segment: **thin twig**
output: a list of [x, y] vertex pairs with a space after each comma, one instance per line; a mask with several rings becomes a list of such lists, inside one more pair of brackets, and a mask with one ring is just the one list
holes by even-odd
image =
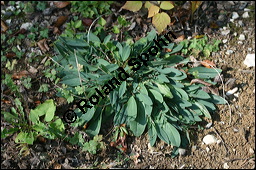
[[226, 155], [230, 154], [229, 153], [228, 149], [223, 139], [214, 126], [213, 128], [215, 132], [219, 137], [223, 143], [226, 151]]

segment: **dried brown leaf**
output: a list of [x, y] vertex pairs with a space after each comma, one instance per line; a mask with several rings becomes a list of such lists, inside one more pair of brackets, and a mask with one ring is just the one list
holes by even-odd
[[178, 42], [180, 42], [184, 40], [185, 39], [185, 35], [182, 35], [180, 36], [176, 39], [173, 41], [177, 43]]
[[58, 17], [58, 18], [55, 24], [54, 25], [55, 27], [59, 27], [63, 25], [66, 21], [68, 18], [68, 16], [62, 16]]
[[49, 51], [49, 48], [47, 44], [46, 43], [46, 39], [43, 39], [38, 42], [37, 43], [37, 44], [42, 51], [45, 52]]
[[58, 8], [63, 8], [69, 5], [71, 3], [68, 1], [63, 1], [59, 2], [54, 2], [54, 5]]
[[29, 76], [29, 72], [25, 70], [23, 71], [22, 71], [18, 73], [14, 73], [12, 76], [13, 79], [21, 79], [23, 77], [27, 77], [28, 74]]
[[213, 68], [211, 66], [217, 67], [216, 66], [212, 61], [208, 60], [204, 60], [200, 63], [207, 68]]
[[6, 54], [7, 59], [8, 58], [12, 58], [16, 56], [16, 53], [12, 52], [10, 52]]
[[6, 32], [8, 30], [8, 26], [6, 25], [4, 21], [1, 20], [1, 22], [2, 32]]

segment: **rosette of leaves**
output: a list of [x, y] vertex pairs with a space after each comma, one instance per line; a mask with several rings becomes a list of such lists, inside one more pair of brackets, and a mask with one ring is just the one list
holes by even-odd
[[[112, 122], [116, 127], [125, 124], [135, 136], [140, 136], [144, 132], [148, 132], [150, 144], [153, 146], [158, 138], [169, 144], [178, 147], [185, 144], [189, 136], [185, 135], [189, 126], [202, 121], [202, 116], [211, 118], [210, 112], [214, 112], [216, 108], [214, 104], [224, 104], [225, 102], [222, 97], [203, 91], [201, 88], [204, 84], [190, 84], [191, 79], [201, 79], [209, 83], [216, 84], [210, 80], [219, 74], [215, 70], [202, 67], [197, 67], [191, 68], [187, 65], [189, 59], [175, 54], [183, 48], [181, 44], [170, 43], [162, 48], [168, 48], [170, 52], [166, 52], [159, 50], [155, 56], [150, 55], [147, 65], [141, 64], [136, 65], [139, 69], [134, 71], [132, 66], [129, 66], [129, 60], [134, 59], [140, 62], [139, 57], [142, 53], [146, 53], [151, 47], [155, 45], [156, 31], [152, 30], [147, 36], [131, 44], [111, 40], [111, 35], [99, 38], [92, 33], [87, 33], [79, 39], [73, 39], [65, 37], [61, 37], [55, 43], [55, 48], [58, 54], [53, 59], [60, 64], [57, 75], [61, 78], [63, 84], [63, 88], [59, 90], [59, 94], [65, 97], [71, 102], [76, 102], [82, 99], [88, 100], [91, 96], [97, 94], [97, 90], [105, 93], [103, 87], [114, 77], [118, 78], [119, 73], [118, 68], [121, 67], [130, 76], [126, 80], [121, 82], [112, 89], [107, 92], [105, 96], [100, 98], [98, 104], [94, 105], [90, 108], [84, 107], [85, 115], [78, 107], [75, 111], [79, 118], [71, 125], [76, 126], [86, 126], [86, 133], [91, 136], [97, 135], [100, 131], [102, 124]], [[218, 68], [217, 71], [222, 72]]]

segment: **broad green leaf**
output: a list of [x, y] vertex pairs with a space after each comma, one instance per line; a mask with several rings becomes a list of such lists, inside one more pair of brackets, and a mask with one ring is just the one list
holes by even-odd
[[155, 5], [151, 5], [148, 9], [148, 18], [152, 17], [156, 14], [158, 13], [160, 8], [159, 7]]
[[126, 1], [126, 2], [122, 8], [125, 9], [129, 10], [133, 12], [136, 12], [140, 10], [142, 6], [142, 1]]
[[178, 52], [183, 48], [183, 44], [179, 44], [168, 54], [173, 54]]
[[197, 105], [203, 113], [205, 116], [206, 117], [211, 119], [211, 116], [209, 112], [206, 107], [202, 104], [198, 103], [200, 102], [195, 102], [195, 105]]
[[101, 126], [102, 118], [102, 108], [100, 107], [98, 107], [95, 112], [93, 119], [90, 120], [88, 124], [89, 124], [89, 125], [86, 130], [86, 133], [91, 136], [94, 136], [98, 134], [100, 130]]
[[135, 98], [132, 96], [131, 96], [128, 101], [127, 106], [127, 115], [129, 116], [131, 120], [135, 120], [137, 116], [137, 106]]
[[198, 78], [200, 79], [213, 78], [217, 76], [219, 71], [220, 74], [222, 70], [220, 69], [216, 69], [216, 70], [211, 68], [201, 67], [193, 67], [195, 68], [190, 68], [188, 71], [188, 73], [192, 74]]
[[151, 89], [150, 90], [151, 94], [152, 93], [156, 100], [158, 100], [161, 104], [163, 102], [163, 98], [161, 94], [161, 93], [158, 92], [158, 91]]
[[99, 38], [100, 37], [98, 37], [94, 34], [91, 32], [89, 32], [89, 41], [96, 42], [101, 42]]
[[152, 22], [153, 24], [156, 28], [159, 34], [164, 31], [165, 28], [166, 30], [167, 25], [169, 25], [171, 21], [169, 15], [167, 13], [163, 12], [159, 13], [157, 13], [157, 14], [153, 16]]
[[139, 136], [144, 132], [146, 125], [146, 115], [144, 105], [141, 103], [143, 102], [137, 101], [137, 109], [138, 111], [137, 116], [135, 120], [130, 122], [130, 128], [131, 130], [135, 136]]
[[122, 97], [126, 90], [126, 81], [123, 81], [119, 88], [119, 97], [121, 98]]
[[151, 5], [154, 5], [148, 1], [146, 1], [144, 5], [145, 8], [150, 8]]
[[157, 132], [155, 127], [152, 123], [148, 123], [150, 124], [149, 127], [148, 132], [150, 144], [152, 147], [155, 143], [157, 138]]
[[202, 90], [197, 90], [195, 91], [190, 93], [189, 96], [194, 98], [205, 99], [210, 99], [211, 98], [209, 94]]
[[176, 146], [179, 147], [181, 143], [181, 138], [179, 133], [177, 129], [169, 123], [167, 122], [166, 124], [165, 122], [164, 129], [168, 135], [169, 139], [169, 142], [170, 140], [172, 146]]
[[123, 49], [122, 54], [121, 52], [122, 61], [126, 61], [130, 55], [130, 50], [131, 52], [130, 46], [125, 46]]
[[163, 84], [156, 83], [161, 93], [165, 95], [170, 98], [173, 98], [173, 96], [169, 88], [166, 84], [162, 85]]
[[144, 94], [140, 93], [135, 95], [137, 96], [136, 97], [142, 102], [148, 105], [152, 105], [153, 104], [151, 98], [148, 96]]
[[109, 42], [112, 36], [113, 35], [109, 35], [105, 37], [103, 43], [106, 44]]
[[75, 26], [75, 28], [78, 28], [82, 26], [82, 21], [80, 20], [78, 21], [76, 21]]
[[37, 123], [39, 121], [39, 117], [43, 115], [45, 115], [45, 121], [48, 122], [52, 120], [53, 119], [56, 108], [52, 99], [48, 100], [47, 100], [42, 104], [41, 104], [34, 109], [34, 111], [32, 108], [29, 116], [30, 120], [34, 123]]
[[215, 104], [227, 104], [228, 102], [222, 97], [217, 95], [211, 94], [210, 93], [211, 99], [210, 101], [214, 103]]
[[148, 95], [148, 92], [145, 86], [143, 85], [145, 84], [142, 84], [138, 85], [141, 87], [140, 90], [141, 93], [147, 95]]
[[175, 7], [174, 6], [174, 5], [169, 1], [162, 1], [160, 5], [160, 8], [165, 10], [169, 10]]
[[98, 23], [102, 26], [104, 26], [106, 24], [106, 20], [102, 17], [100, 17], [98, 21]]

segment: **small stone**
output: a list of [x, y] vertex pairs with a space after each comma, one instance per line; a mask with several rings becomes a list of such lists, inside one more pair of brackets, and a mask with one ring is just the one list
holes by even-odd
[[225, 30], [221, 31], [221, 34], [224, 35], [224, 36], [229, 34], [230, 32], [230, 30]]
[[231, 4], [231, 5], [235, 5], [234, 1], [229, 1], [227, 2]]
[[251, 66], [255, 67], [255, 53], [253, 54], [247, 54], [247, 55], [244, 61], [242, 62], [248, 67], [253, 67]]
[[235, 133], [236, 132], [240, 131], [236, 128], [233, 129]]
[[197, 146], [195, 145], [193, 145], [191, 149], [193, 153], [197, 148]]
[[238, 92], [233, 95], [237, 98], [239, 97], [239, 92]]
[[228, 91], [226, 94], [227, 96], [231, 96], [232, 95], [236, 92], [238, 91], [238, 87], [237, 87], [233, 88], [233, 89]]
[[254, 151], [251, 147], [249, 150], [249, 153], [254, 154]]
[[243, 44], [243, 42], [241, 41], [236, 42], [239, 44]]
[[206, 147], [206, 152], [209, 152], [210, 150], [210, 148], [208, 147]]
[[208, 123], [205, 127], [206, 128], [210, 128], [212, 126], [212, 122]]
[[186, 152], [186, 149], [180, 148], [178, 148], [178, 151], [180, 156], [184, 156]]
[[227, 50], [226, 53], [228, 55], [232, 54], [233, 52], [233, 50]]
[[247, 12], [252, 11], [250, 9], [246, 8], [244, 8], [244, 11]]
[[239, 16], [237, 12], [233, 12], [232, 15], [232, 19], [236, 19], [240, 17]]
[[238, 25], [242, 27], [243, 26], [245, 25], [243, 24], [242, 20], [239, 20], [238, 23]]
[[28, 23], [23, 23], [20, 28], [21, 29], [25, 28], [23, 29], [28, 30], [34, 25], [32, 23], [26, 22]]
[[50, 16], [53, 10], [53, 8], [47, 8], [43, 11], [43, 15], [49, 16], [49, 14]]
[[225, 39], [221, 41], [224, 43], [228, 43], [226, 42], [229, 40]]
[[10, 10], [8, 11], [14, 11], [16, 8], [14, 6], [10, 6], [6, 8], [6, 11]]
[[241, 16], [244, 18], [249, 18], [249, 14], [250, 13], [246, 12]]
[[203, 138], [203, 142], [207, 145], [216, 143], [217, 141], [216, 137], [212, 135], [207, 135]]
[[240, 40], [242, 41], [245, 40], [245, 35], [244, 34], [240, 34], [239, 39]]
[[229, 169], [229, 167], [227, 163], [224, 163], [223, 166], [224, 169]]
[[253, 48], [248, 48], [248, 52], [249, 50], [251, 53], [252, 49]]
[[234, 32], [233, 35], [236, 36], [237, 36], [237, 32]]
[[225, 19], [225, 15], [222, 14], [218, 16], [218, 20], [220, 21], [224, 21]]
[[217, 140], [217, 144], [220, 144], [222, 141], [221, 140]]

